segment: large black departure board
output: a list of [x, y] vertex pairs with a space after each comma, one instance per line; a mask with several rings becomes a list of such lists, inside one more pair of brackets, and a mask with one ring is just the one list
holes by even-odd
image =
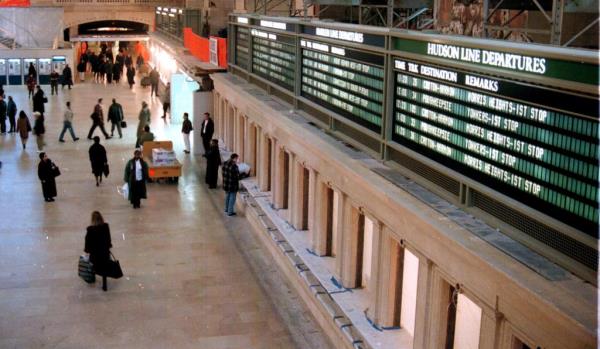
[[252, 55], [252, 69], [254, 73], [272, 81], [278, 85], [292, 91], [294, 90], [296, 53], [295, 39], [293, 37], [269, 32], [256, 29], [251, 29], [253, 46]]
[[[499, 191], [506, 193], [543, 212], [553, 216], [560, 213], [562, 219], [581, 229], [592, 233], [598, 223], [598, 117], [593, 107], [597, 103], [592, 99], [564, 93], [562, 97], [536, 86], [524, 86], [529, 92], [519, 96], [514, 93], [516, 82], [403, 59], [395, 59], [395, 105], [393, 139]], [[564, 104], [565, 98], [575, 104], [571, 107], [583, 114], [577, 115], [547, 106]], [[549, 93], [544, 107], [529, 102], [529, 94], [538, 96]]]
[[236, 27], [235, 54], [235, 64], [245, 69], [248, 69], [249, 55], [249, 48], [250, 36], [248, 28], [244, 27]]
[[343, 116], [376, 132], [380, 132], [383, 117], [384, 83], [383, 56], [351, 49], [303, 39], [301, 43], [302, 52], [301, 95], [334, 111]]

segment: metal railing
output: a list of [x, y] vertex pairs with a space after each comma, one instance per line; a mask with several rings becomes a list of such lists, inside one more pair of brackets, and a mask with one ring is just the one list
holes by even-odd
[[52, 0], [52, 4], [56, 6], [69, 5], [85, 4], [118, 5], [139, 5], [156, 6], [160, 6], [164, 5], [177, 7], [178, 6], [183, 6], [185, 2], [184, 0], [172, 0], [168, 1], [160, 0]]

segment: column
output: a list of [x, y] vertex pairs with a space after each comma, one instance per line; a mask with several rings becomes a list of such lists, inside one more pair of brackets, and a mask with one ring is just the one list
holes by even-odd
[[270, 171], [269, 166], [268, 140], [267, 136], [263, 134], [262, 130], [259, 128], [257, 132], [259, 143], [258, 147], [259, 147], [258, 151], [257, 178], [260, 191], [264, 192], [268, 191], [269, 185], [269, 177], [268, 172]]
[[315, 253], [320, 256], [325, 256], [330, 254], [331, 246], [331, 238], [333, 203], [333, 197], [331, 189], [323, 181], [321, 176], [313, 170], [314, 175], [313, 178], [315, 193], [313, 203], [313, 248]]
[[362, 271], [362, 259], [363, 245], [360, 241], [364, 232], [364, 217], [359, 208], [353, 205], [347, 198], [343, 206], [343, 217], [341, 230], [342, 234], [341, 255], [342, 267], [341, 271], [342, 283], [346, 288], [356, 288], [361, 286], [359, 282]]
[[271, 197], [274, 208], [280, 208], [283, 196], [279, 187], [281, 180], [281, 176], [283, 172], [283, 152], [277, 139], [271, 138], [272, 149], [271, 154], [271, 181], [270, 185], [271, 189]]
[[432, 281], [432, 274], [433, 264], [423, 255], [415, 253], [419, 259], [419, 272], [417, 286], [417, 298], [415, 314], [415, 329], [413, 341], [415, 348], [422, 348], [426, 347], [429, 334], [428, 319], [428, 311], [431, 298], [430, 293]]
[[298, 230], [303, 230], [302, 221], [304, 204], [303, 189], [303, 182], [304, 168], [297, 159], [295, 155], [291, 162], [291, 186], [290, 205], [291, 217], [290, 222], [293, 227]]
[[385, 307], [380, 305], [382, 296], [381, 292], [387, 292], [387, 285], [389, 281], [384, 272], [388, 271], [390, 265], [386, 261], [390, 259], [384, 259], [389, 257], [390, 243], [389, 238], [384, 229], [386, 229], [382, 223], [377, 220], [373, 220], [374, 227], [373, 232], [373, 256], [371, 272], [371, 279], [370, 286], [372, 291], [370, 295], [369, 303], [367, 313], [368, 317], [376, 324], [381, 325], [381, 314], [380, 316], [381, 309]]
[[500, 321], [501, 316], [493, 309], [483, 305], [482, 309], [481, 330], [480, 336], [479, 349], [495, 349], [496, 338], [500, 330]]
[[335, 272], [337, 278], [346, 286], [346, 285], [342, 279], [344, 266], [343, 267], [344, 259], [344, 253], [348, 251], [349, 247], [345, 247], [344, 239], [345, 241], [347, 235], [351, 233], [345, 234], [345, 228], [346, 230], [350, 222], [346, 222], [346, 218], [350, 218], [350, 209], [348, 199], [344, 193], [338, 189], [334, 189], [337, 199], [337, 211], [335, 212], [334, 223], [333, 239], [332, 243], [335, 245], [332, 249], [336, 250], [335, 255], [336, 255]]
[[[426, 297], [418, 297], [421, 298], [427, 298], [425, 306], [426, 310], [424, 325], [422, 329], [416, 326], [415, 333], [415, 348], [441, 348], [445, 346], [446, 342], [448, 328], [449, 306], [452, 294], [452, 286], [444, 279], [432, 264], [430, 271], [430, 281], [426, 290]], [[417, 325], [419, 325], [419, 316], [421, 312], [422, 300], [417, 305]], [[419, 281], [419, 285], [423, 284]]]
[[257, 140], [256, 132], [256, 128], [254, 123], [250, 122], [250, 119], [246, 119], [246, 133], [244, 137], [245, 149], [245, 162], [249, 164], [251, 169], [251, 175], [256, 176], [257, 170], [257, 147], [256, 138]]

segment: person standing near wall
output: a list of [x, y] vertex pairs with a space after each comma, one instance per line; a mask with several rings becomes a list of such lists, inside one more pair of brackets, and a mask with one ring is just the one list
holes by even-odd
[[6, 133], [6, 129], [7, 109], [7, 104], [4, 100], [3, 96], [1, 94], [0, 97], [0, 131], [1, 135]]
[[160, 80], [160, 76], [158, 71], [157, 70], [155, 66], [149, 74], [151, 86], [151, 98], [154, 94], [154, 96], [158, 97], [158, 88]]
[[24, 111], [21, 111], [19, 115], [19, 120], [18, 118], [16, 129], [20, 136], [22, 142], [22, 146], [23, 150], [26, 149], [26, 144], [29, 136], [29, 132], [31, 132], [32, 128], [27, 116]]
[[228, 216], [232, 216], [236, 215], [234, 210], [235, 206], [236, 196], [239, 189], [239, 172], [237, 164], [238, 158], [238, 154], [234, 153], [230, 155], [230, 159], [223, 164], [222, 170], [223, 184], [223, 189], [226, 193], [225, 200], [225, 211]]
[[136, 138], [137, 139], [136, 144], [137, 148], [140, 144], [140, 138], [144, 131], [145, 127], [146, 126], [150, 124], [151, 115], [146, 102], [144, 100], [142, 103], [142, 108], [139, 113], [138, 120], [139, 120], [137, 129]]
[[201, 133], [201, 137], [203, 142], [204, 152], [205, 156], [208, 151], [210, 146], [210, 142], [212, 139], [214, 132], [214, 124], [211, 118], [209, 113], [204, 113], [204, 120], [202, 124]]
[[66, 103], [66, 108], [64, 112], [63, 121], [63, 128], [60, 134], [59, 138], [59, 142], [64, 142], [64, 134], [65, 134], [68, 129], [73, 140], [74, 141], [76, 141], [80, 139], [74, 135], [73, 124], [74, 115], [71, 109], [69, 100]]
[[207, 160], [205, 181], [208, 185], [211, 190], [217, 187], [218, 174], [218, 170], [222, 162], [218, 144], [218, 140], [214, 139], [211, 141], [209, 150], [206, 155]]
[[38, 151], [42, 151], [45, 144], [44, 141], [45, 128], [44, 121], [44, 116], [39, 112], [34, 112], [34, 116], [35, 120], [34, 122], [33, 133], [36, 137], [37, 147], [38, 147]]
[[66, 64], [66, 65], [62, 72], [62, 85], [61, 89], [64, 89], [64, 86], [67, 85], [69, 90], [70, 90], [72, 85], [73, 85], [73, 80], [72, 71], [68, 64]]
[[167, 83], [163, 96], [162, 105], [163, 103], [163, 114], [162, 118], [165, 119], [166, 119], [167, 112], [169, 111], [170, 107], [170, 91], [171, 87], [170, 83]]
[[182, 133], [184, 141], [185, 147], [184, 152], [187, 154], [191, 153], [190, 152], [190, 134], [193, 129], [191, 121], [189, 120], [189, 116], [187, 112], [185, 112], [183, 116], [184, 121], [183, 122], [182, 129]]
[[13, 99], [12, 96], [8, 96], [7, 110], [7, 114], [9, 121], [10, 126], [9, 133], [17, 132], [16, 131], [16, 120], [17, 108], [16, 104]]

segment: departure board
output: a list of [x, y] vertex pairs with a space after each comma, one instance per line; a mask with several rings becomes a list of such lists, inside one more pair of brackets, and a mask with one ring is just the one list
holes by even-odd
[[236, 29], [235, 52], [235, 64], [245, 69], [248, 69], [249, 55], [249, 44], [250, 40], [248, 27], [238, 27]]
[[296, 55], [296, 51], [295, 39], [289, 36], [272, 33], [256, 29], [251, 29], [252, 41], [252, 69], [254, 73], [267, 79], [280, 86], [292, 91], [294, 90]]
[[[597, 238], [598, 216], [598, 105], [596, 99], [580, 96], [483, 75], [464, 72], [430, 64], [395, 58], [395, 91], [393, 129], [393, 140], [406, 146], [519, 201], [551, 216], [560, 216], [561, 220]], [[532, 103], [532, 99], [546, 102], [543, 107]], [[569, 113], [563, 109], [566, 100], [570, 103]]]
[[383, 55], [373, 54], [344, 47], [339, 47], [319, 42], [311, 41], [302, 39], [300, 42], [302, 51], [301, 95], [367, 128], [379, 133], [381, 130], [383, 114], [384, 84], [384, 59]]

